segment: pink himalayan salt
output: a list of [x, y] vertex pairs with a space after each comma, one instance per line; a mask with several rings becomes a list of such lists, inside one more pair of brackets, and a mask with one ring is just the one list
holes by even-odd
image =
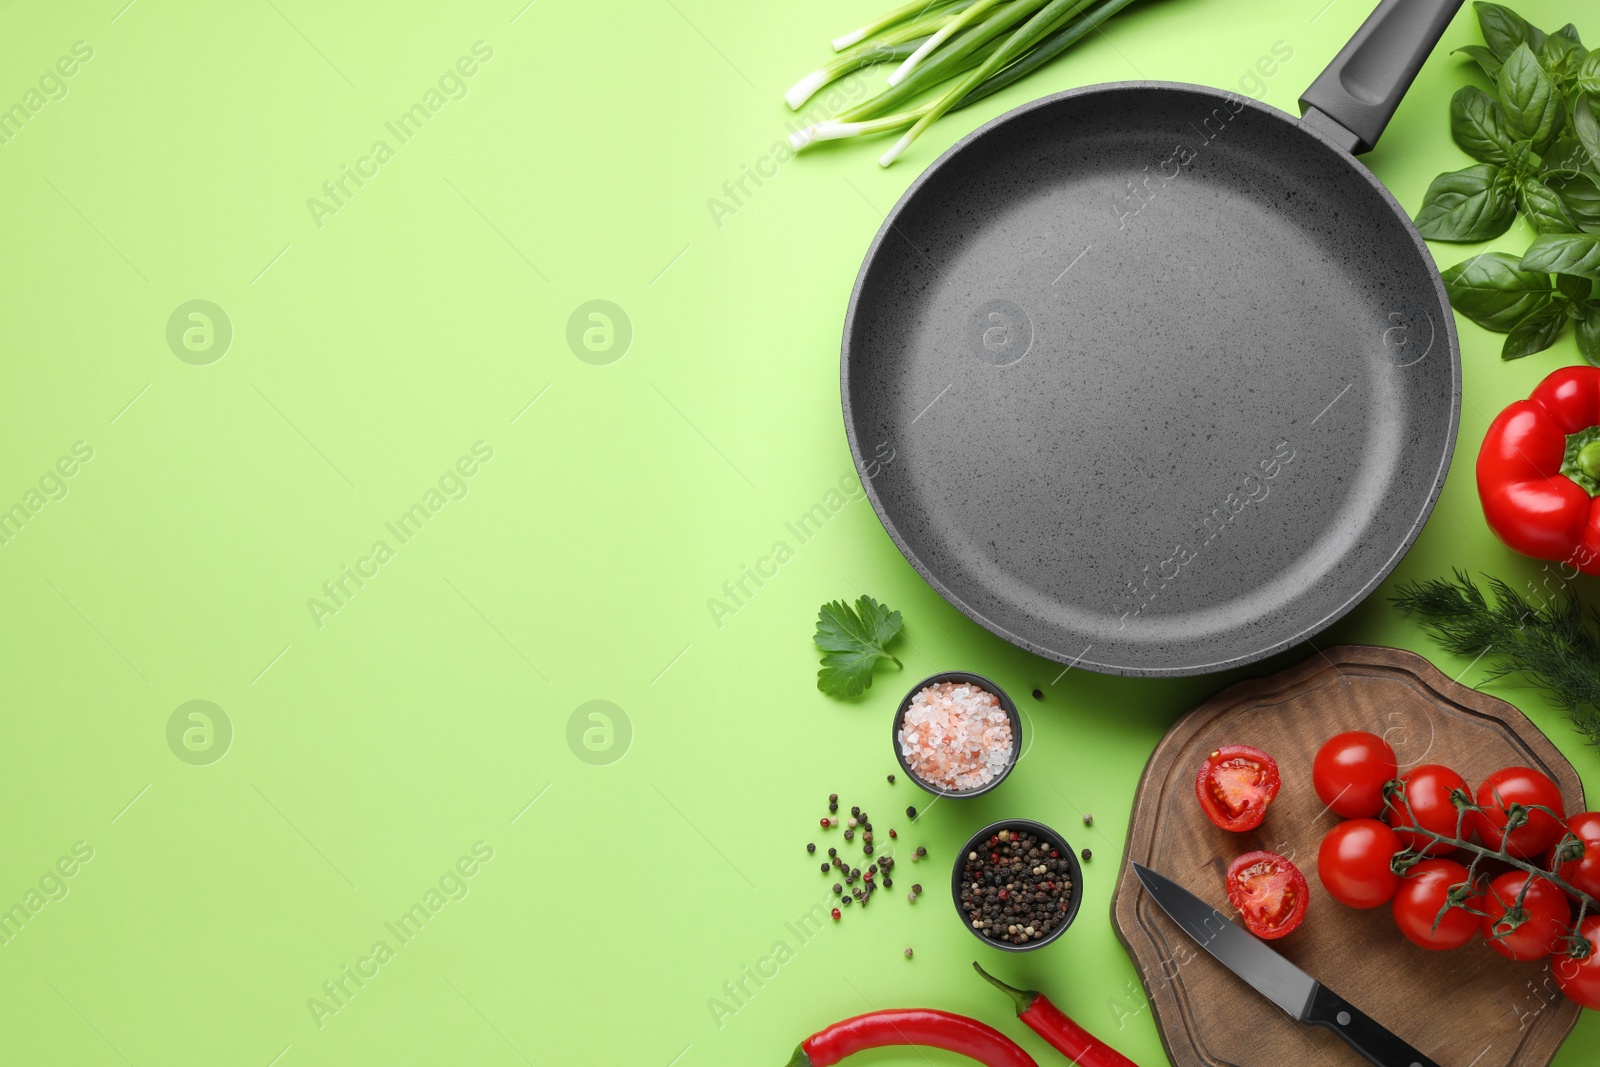
[[968, 683], [943, 682], [918, 690], [906, 710], [898, 736], [901, 752], [912, 772], [927, 783], [951, 791], [973, 790], [988, 784], [1004, 771], [1011, 758], [1012, 736], [1010, 721], [997, 696]]

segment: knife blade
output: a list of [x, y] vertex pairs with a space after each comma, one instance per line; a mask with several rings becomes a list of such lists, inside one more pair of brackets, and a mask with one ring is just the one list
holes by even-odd
[[1186, 889], [1162, 875], [1134, 861], [1133, 868], [1148, 894], [1180, 928], [1219, 962], [1297, 1021], [1331, 1030], [1372, 1063], [1382, 1067], [1437, 1067], [1437, 1064]]

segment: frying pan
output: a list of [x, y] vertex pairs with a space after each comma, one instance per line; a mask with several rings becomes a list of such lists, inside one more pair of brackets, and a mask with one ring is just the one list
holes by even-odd
[[1400, 204], [1353, 155], [1371, 149], [1461, 0], [1384, 0], [1302, 98], [1299, 119], [1230, 92], [1175, 82], [1114, 82], [1060, 93], [1010, 111], [964, 138], [915, 181], [884, 222], [864, 260], [846, 314], [841, 369], [844, 424], [863, 484], [886, 530], [911, 564], [954, 606], [1012, 644], [1057, 661], [1107, 673], [1146, 676], [1198, 674], [1255, 661], [1316, 635], [1369, 594], [1402, 557], [1430, 513], [1449, 468], [1461, 404], [1458, 342], [1445, 290], [1423, 243]]

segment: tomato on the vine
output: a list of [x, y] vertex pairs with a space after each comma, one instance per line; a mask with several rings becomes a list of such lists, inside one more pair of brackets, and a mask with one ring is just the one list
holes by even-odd
[[1306, 912], [1309, 895], [1306, 878], [1286, 857], [1267, 851], [1255, 851], [1242, 854], [1231, 863], [1226, 874], [1226, 886], [1230, 903], [1240, 912], [1248, 930], [1262, 939], [1275, 939], [1285, 936], [1300, 925]]
[[1550, 862], [1559, 878], [1580, 891], [1594, 898], [1600, 899], [1600, 812], [1584, 812], [1569, 817], [1566, 821], [1566, 830], [1584, 844], [1585, 850], [1581, 857], [1555, 865], [1554, 849], [1560, 845], [1563, 835], [1552, 848]]
[[[1451, 860], [1429, 859], [1417, 863], [1402, 880], [1393, 899], [1393, 914], [1397, 926], [1405, 937], [1423, 949], [1444, 950], [1458, 948], [1466, 944], [1479, 929], [1479, 916], [1460, 908], [1451, 908], [1443, 912], [1451, 889], [1470, 880], [1467, 868]], [[1475, 898], [1467, 902], [1476, 907]]]
[[[1422, 764], [1401, 776], [1401, 794], [1390, 799], [1385, 818], [1406, 846], [1429, 855], [1437, 855], [1450, 851], [1451, 846], [1435, 842], [1426, 835], [1407, 831], [1405, 827], [1417, 827], [1455, 838], [1458, 832], [1458, 810], [1451, 798], [1454, 791], [1470, 794], [1465, 781], [1457, 772], [1441, 765]], [[1463, 830], [1472, 825], [1470, 820], [1463, 820]], [[1406, 814], [1408, 801], [1411, 815]]]
[[1220, 828], [1237, 832], [1252, 830], [1262, 825], [1267, 808], [1278, 793], [1280, 786], [1279, 769], [1274, 759], [1264, 751], [1248, 745], [1227, 745], [1212, 751], [1199, 769], [1195, 785], [1197, 798], [1207, 817]]
[[1401, 879], [1390, 868], [1391, 858], [1404, 847], [1396, 833], [1387, 825], [1375, 819], [1360, 818], [1343, 822], [1333, 827], [1325, 836], [1319, 849], [1317, 867], [1319, 878], [1331, 896], [1349, 907], [1366, 909], [1378, 907], [1391, 901]]
[[1397, 760], [1393, 749], [1381, 736], [1365, 731], [1351, 731], [1337, 734], [1322, 745], [1316, 755], [1313, 766], [1313, 785], [1320, 799], [1334, 813], [1345, 818], [1377, 816], [1384, 808], [1383, 785], [1398, 775]]
[[1567, 998], [1587, 1008], [1600, 1009], [1600, 916], [1590, 915], [1579, 924], [1576, 935], [1587, 940], [1590, 946], [1588, 955], [1582, 961], [1560, 952], [1550, 965], [1558, 987]]
[[[1526, 858], [1538, 855], [1557, 841], [1563, 833], [1564, 805], [1559, 788], [1554, 781], [1540, 771], [1525, 767], [1507, 767], [1489, 776], [1477, 789], [1476, 802], [1484, 810], [1474, 814], [1480, 840], [1490, 848], [1500, 849], [1503, 845], [1510, 855]], [[1505, 830], [1508, 819], [1506, 808], [1513, 804], [1528, 806], [1539, 805], [1557, 812], [1555, 817], [1544, 811], [1529, 811], [1527, 822], [1507, 834]]]
[[[1570, 905], [1564, 892], [1549, 880], [1513, 870], [1499, 876], [1491, 882], [1481, 899], [1481, 909], [1486, 913], [1481, 919], [1482, 935], [1493, 950], [1511, 959], [1525, 961], [1541, 959], [1560, 949], [1562, 937], [1567, 933], [1572, 918]], [[1514, 907], [1526, 884], [1527, 890], [1522, 899], [1523, 921], [1514, 927], [1505, 917]]]

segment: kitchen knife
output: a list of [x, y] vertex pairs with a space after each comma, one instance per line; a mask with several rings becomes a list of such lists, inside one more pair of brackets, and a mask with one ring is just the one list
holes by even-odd
[[1298, 1021], [1330, 1029], [1378, 1067], [1438, 1067], [1434, 1062], [1316, 980], [1260, 940], [1223, 916], [1200, 898], [1169, 879], [1135, 862], [1131, 865], [1150, 896], [1193, 939], [1223, 965]]

